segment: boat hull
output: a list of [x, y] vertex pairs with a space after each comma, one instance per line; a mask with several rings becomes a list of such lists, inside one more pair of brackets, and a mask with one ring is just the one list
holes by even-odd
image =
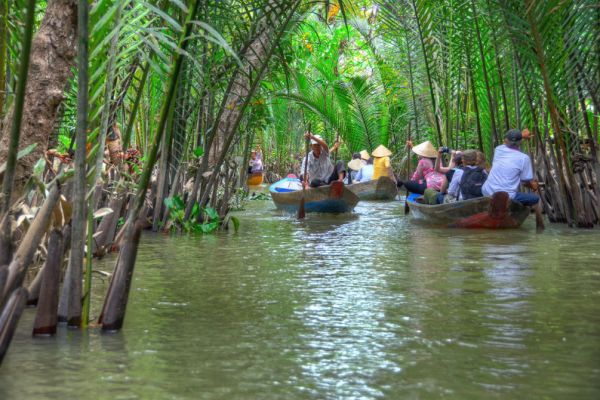
[[371, 200], [388, 201], [395, 200], [398, 193], [398, 190], [395, 182], [388, 177], [382, 176], [379, 179], [356, 183], [347, 186], [347, 188], [358, 196], [360, 200], [364, 200], [373, 201]]
[[279, 183], [274, 183], [270, 189], [270, 194], [277, 209], [289, 213], [297, 213], [303, 196], [305, 200], [305, 212], [310, 213], [332, 213], [337, 214], [351, 212], [359, 201], [359, 198], [345, 186], [340, 187], [338, 192], [332, 190], [332, 186], [325, 186], [307, 189], [303, 194], [303, 190], [280, 192], [275, 191], [274, 188]]
[[411, 194], [406, 200], [411, 214], [414, 219], [428, 224], [453, 228], [474, 228], [501, 229], [518, 228], [530, 214], [530, 208], [513, 201], [505, 194], [496, 193], [493, 197], [484, 197], [445, 204], [433, 205], [422, 204], [417, 201], [418, 195]]
[[247, 181], [247, 185], [250, 186], [257, 186], [262, 184], [263, 182], [263, 173], [261, 172], [259, 173], [253, 173], [248, 176]]

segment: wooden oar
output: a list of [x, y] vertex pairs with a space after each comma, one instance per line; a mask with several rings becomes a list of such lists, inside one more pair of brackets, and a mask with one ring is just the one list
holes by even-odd
[[[307, 138], [305, 148], [306, 152], [304, 169], [302, 187], [302, 195], [298, 211], [298, 219], [305, 219], [305, 195], [307, 179], [307, 173], [309, 150], [309, 145], [310, 139]], [[311, 125], [309, 122], [308, 128], [308, 132], [311, 132]]]
[[541, 194], [538, 187], [538, 189], [534, 191], [536, 192], [539, 197], [540, 198], [538, 202], [534, 207], [536, 222], [536, 232], [541, 233], [544, 229], [545, 231], [545, 225], [543, 219], [541, 206], [542, 200]]
[[[409, 176], [410, 175], [411, 157], [411, 150], [407, 144], [405, 147], [406, 154], [404, 159], [401, 162], [401, 167], [404, 162], [407, 161], [407, 166], [406, 170], [407, 172], [406, 176], [407, 180]], [[407, 188], [406, 192], [406, 196], [404, 208], [404, 213], [405, 215], [409, 214], [410, 209], [409, 208], [408, 202], [409, 192]], [[410, 137], [409, 135], [409, 139], [410, 141]]]

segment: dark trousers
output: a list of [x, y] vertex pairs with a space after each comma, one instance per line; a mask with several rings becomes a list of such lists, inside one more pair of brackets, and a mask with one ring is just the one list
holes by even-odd
[[403, 182], [398, 182], [398, 187], [400, 187], [403, 185], [410, 192], [423, 195], [426, 188], [427, 188], [426, 183], [421, 183], [414, 181], [405, 181]]
[[338, 161], [335, 166], [333, 172], [327, 180], [315, 179], [311, 180], [310, 187], [317, 187], [327, 185], [334, 181], [339, 180], [341, 174], [346, 172], [343, 161]]

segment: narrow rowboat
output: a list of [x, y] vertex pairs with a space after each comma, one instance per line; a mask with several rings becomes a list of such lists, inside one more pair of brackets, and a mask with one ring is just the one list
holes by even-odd
[[248, 175], [247, 181], [247, 185], [250, 186], [257, 186], [262, 184], [263, 180], [263, 173], [261, 172], [255, 172], [257, 173], [252, 173]]
[[482, 228], [495, 229], [518, 228], [530, 214], [530, 208], [511, 200], [506, 192], [499, 192], [490, 197], [484, 197], [444, 204], [432, 205], [420, 203], [421, 196], [411, 193], [407, 198], [410, 214], [417, 220], [433, 225], [454, 228]]
[[395, 182], [388, 177], [382, 175], [379, 179], [356, 183], [351, 184], [347, 186], [348, 189], [358, 196], [360, 200], [394, 200], [398, 194], [398, 190]]
[[[335, 182], [331, 185], [307, 189], [304, 193], [306, 212], [329, 213], [342, 213], [351, 212], [359, 201], [358, 197], [340, 182]], [[303, 194], [301, 183], [299, 179], [293, 178], [286, 178], [277, 182], [270, 186], [269, 191], [277, 209], [290, 213], [296, 213], [300, 205]]]

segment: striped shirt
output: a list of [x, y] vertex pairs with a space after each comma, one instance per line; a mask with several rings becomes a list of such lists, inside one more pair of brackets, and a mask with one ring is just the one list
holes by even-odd
[[[321, 153], [319, 157], [315, 157], [313, 151], [310, 151], [308, 158], [308, 168], [307, 173], [310, 181], [317, 179], [327, 182], [332, 174], [335, 167], [331, 164], [329, 153], [321, 149]], [[306, 157], [302, 160], [301, 174], [304, 174], [305, 167]]]

